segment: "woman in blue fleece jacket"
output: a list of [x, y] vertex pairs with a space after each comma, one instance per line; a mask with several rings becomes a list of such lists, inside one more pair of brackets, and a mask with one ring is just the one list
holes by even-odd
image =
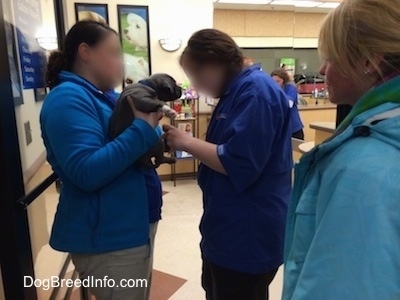
[[97, 300], [108, 299], [148, 299], [148, 289], [127, 286], [125, 279], [150, 279], [151, 251], [155, 228], [149, 224], [148, 202], [145, 175], [135, 162], [159, 140], [159, 134], [155, 129], [161, 116], [157, 113], [147, 114], [135, 112], [136, 118], [130, 127], [111, 142], [108, 137], [108, 127], [114, 104], [109, 91], [120, 83], [123, 75], [123, 67], [120, 44], [117, 33], [106, 25], [90, 21], [82, 21], [73, 26], [66, 37], [63, 51], [53, 53], [49, 60], [48, 71], [48, 81], [52, 90], [44, 103], [40, 118], [43, 138], [47, 151], [48, 160], [63, 183], [58, 207], [53, 226], [50, 243], [54, 249], [71, 253], [76, 268], [82, 278], [90, 276], [95, 279], [109, 278], [108, 287], [98, 285], [90, 289]]

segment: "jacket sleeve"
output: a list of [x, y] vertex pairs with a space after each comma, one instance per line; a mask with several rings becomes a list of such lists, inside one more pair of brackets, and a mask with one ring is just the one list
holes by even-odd
[[295, 85], [289, 83], [285, 85], [285, 89], [284, 90], [287, 97], [289, 101], [293, 101], [293, 103], [297, 105], [298, 103], [298, 92], [296, 86], [293, 86]]
[[[322, 177], [317, 204], [317, 213], [315, 217], [315, 235], [312, 241], [297, 284], [292, 299], [304, 300], [313, 299], [350, 299], [354, 300], [377, 299], [400, 299], [400, 220], [399, 216], [400, 208], [400, 169], [395, 164], [382, 166], [378, 163], [381, 159], [371, 163], [370, 157], [359, 158], [360, 162], [340, 172], [333, 172]], [[378, 157], [383, 154], [377, 152]], [[331, 169], [325, 172], [330, 173]]]
[[45, 99], [51, 103], [46, 103], [41, 115], [41, 124], [44, 138], [50, 146], [57, 162], [71, 182], [83, 190], [90, 192], [99, 189], [113, 180], [131, 165], [158, 141], [159, 137], [155, 130], [145, 121], [138, 119], [113, 141], [109, 141], [105, 135], [101, 119], [94, 104], [83, 97], [81, 92], [72, 89], [57, 92], [56, 99]]
[[[254, 92], [233, 101], [237, 101], [229, 114], [230, 121], [225, 131], [225, 139], [227, 142], [217, 146], [217, 154], [229, 178], [236, 188], [238, 192], [242, 192], [257, 180], [263, 171], [270, 157], [272, 148], [276, 133], [281, 131], [278, 127], [279, 121], [277, 121], [279, 112], [274, 110], [271, 104], [274, 100], [266, 99], [266, 93], [259, 93], [257, 96]], [[277, 103], [280, 99], [275, 99]]]

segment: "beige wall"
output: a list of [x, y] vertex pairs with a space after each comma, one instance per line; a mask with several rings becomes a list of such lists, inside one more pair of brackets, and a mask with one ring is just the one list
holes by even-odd
[[292, 11], [271, 11], [263, 10], [259, 11], [243, 10], [229, 10], [219, 9], [214, 11], [214, 28], [219, 29], [231, 35], [241, 47], [297, 47], [302, 48], [313, 47], [317, 47], [317, 40], [320, 27], [326, 14], [316, 13], [300, 13]]
[[251, 37], [293, 37], [294, 12], [290, 12], [278, 11], [274, 12], [268, 11], [234, 10], [214, 10], [214, 28], [224, 31], [232, 36]]
[[294, 16], [294, 30], [293, 30], [295, 38], [318, 38], [319, 32], [322, 24], [327, 14], [313, 13], [295, 13]]

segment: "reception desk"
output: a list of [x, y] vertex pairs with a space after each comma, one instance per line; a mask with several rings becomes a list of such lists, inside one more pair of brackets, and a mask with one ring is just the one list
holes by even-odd
[[298, 106], [299, 114], [304, 126], [305, 141], [315, 141], [315, 129], [311, 127], [311, 123], [322, 122], [328, 122], [332, 123], [336, 122], [336, 105], [330, 104], [322, 104], [316, 105]]
[[314, 122], [310, 124], [310, 128], [315, 130], [315, 134], [314, 141], [316, 145], [320, 144], [331, 137], [333, 134], [336, 128], [336, 124], [333, 122]]
[[[333, 135], [336, 128], [336, 126], [335, 122], [314, 122], [310, 124], [310, 129], [313, 129], [315, 132], [314, 140], [312, 141], [305, 142], [298, 145], [298, 149], [301, 155], [302, 154], [307, 153], [315, 147], [315, 145], [318, 145], [322, 143]], [[296, 157], [298, 158], [298, 154]]]

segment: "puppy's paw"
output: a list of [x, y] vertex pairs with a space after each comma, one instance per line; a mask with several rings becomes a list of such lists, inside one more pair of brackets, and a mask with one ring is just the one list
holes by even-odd
[[167, 105], [164, 105], [162, 109], [162, 111], [165, 115], [166, 116], [170, 118], [175, 119], [177, 116], [178, 115], [176, 111], [171, 108]]

